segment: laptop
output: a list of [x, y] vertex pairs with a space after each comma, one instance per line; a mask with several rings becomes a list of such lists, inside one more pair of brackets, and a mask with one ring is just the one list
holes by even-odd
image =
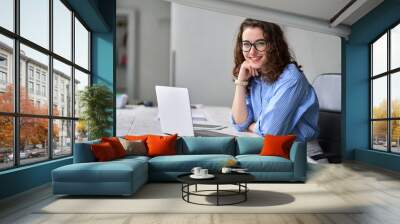
[[211, 130], [219, 130], [227, 127], [224, 126], [211, 124], [193, 124], [193, 120], [191, 106], [190, 102], [188, 89], [186, 88], [163, 86], [157, 86], [155, 87], [158, 106], [158, 115], [160, 120], [161, 130], [163, 133], [170, 134], [177, 134], [180, 136], [232, 136], [225, 134], [216, 132]]

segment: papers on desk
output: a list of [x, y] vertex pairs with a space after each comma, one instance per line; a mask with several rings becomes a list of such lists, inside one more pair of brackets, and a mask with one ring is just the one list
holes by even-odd
[[195, 110], [192, 110], [192, 119], [194, 123], [197, 121], [207, 121], [207, 118], [204, 112]]
[[[208, 121], [208, 120], [204, 112], [195, 110], [192, 110], [192, 119], [193, 123], [202, 122]], [[154, 120], [159, 120], [160, 118], [159, 114], [158, 113]]]

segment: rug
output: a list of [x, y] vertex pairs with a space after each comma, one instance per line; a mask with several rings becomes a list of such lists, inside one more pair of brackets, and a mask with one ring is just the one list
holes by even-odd
[[[249, 189], [247, 201], [236, 205], [216, 206], [208, 206], [192, 204], [183, 201], [181, 197], [181, 185], [177, 183], [150, 183], [145, 185], [134, 195], [129, 197], [105, 196], [100, 197], [94, 196], [59, 196], [49, 203], [40, 208], [36, 213], [50, 213], [95, 214], [99, 213], [103, 214], [148, 213], [360, 213], [360, 207], [357, 205], [344, 200], [335, 194], [316, 184], [298, 184], [290, 183], [286, 184], [278, 183], [256, 183], [248, 185]], [[191, 196], [190, 200], [199, 203], [203, 203], [212, 204], [216, 202], [215, 196]], [[215, 185], [201, 185], [197, 190], [210, 190], [215, 189]], [[222, 203], [228, 203], [241, 198], [230, 197], [224, 197]], [[224, 186], [225, 191], [235, 186]]]

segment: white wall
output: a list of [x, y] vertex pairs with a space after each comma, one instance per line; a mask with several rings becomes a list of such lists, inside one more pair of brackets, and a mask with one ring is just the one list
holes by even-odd
[[[231, 78], [233, 63], [233, 50], [235, 38], [240, 24], [245, 18], [184, 6], [173, 3], [171, 5], [171, 49], [176, 52], [174, 77], [175, 85], [189, 88], [192, 103], [199, 103], [211, 105], [230, 106], [232, 101], [234, 88]], [[314, 79], [316, 75], [329, 72], [335, 72], [340, 73], [341, 69], [341, 47], [340, 38], [333, 36], [292, 28], [284, 28], [288, 42], [298, 62], [303, 66], [303, 70], [310, 82]]]
[[339, 37], [294, 28], [290, 27], [285, 27], [284, 30], [289, 47], [293, 52], [296, 60], [302, 67], [304, 73], [311, 83], [317, 75], [324, 73], [341, 73], [341, 41]]
[[242, 18], [184, 6], [176, 4], [171, 4], [171, 49], [175, 51], [175, 85], [189, 88], [191, 100], [191, 103], [199, 103], [211, 105], [222, 105], [226, 106], [230, 105], [233, 94], [232, 72], [233, 62], [233, 50], [234, 42], [238, 26]]
[[135, 22], [136, 33], [135, 40], [135, 62], [131, 61], [127, 63], [134, 63], [135, 66], [134, 71], [135, 79], [135, 84], [126, 84], [127, 88], [134, 88], [136, 98], [140, 100], [151, 100], [156, 102], [154, 85], [168, 85], [169, 71], [170, 34], [170, 3], [162, 0], [117, 0], [117, 9], [131, 10], [136, 14]]

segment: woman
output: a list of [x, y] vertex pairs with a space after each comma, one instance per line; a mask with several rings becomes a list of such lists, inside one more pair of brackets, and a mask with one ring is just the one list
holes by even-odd
[[233, 72], [236, 87], [232, 107], [232, 121], [235, 127], [239, 131], [248, 131], [256, 133], [261, 136], [268, 134], [278, 135], [295, 134], [300, 141], [307, 141], [314, 139], [318, 136], [318, 127], [317, 127], [319, 107], [317, 98], [313, 88], [308, 82], [301, 70], [299, 65], [293, 59], [290, 53], [281, 28], [277, 25], [272, 23], [250, 19], [245, 19], [241, 25], [237, 38], [234, 55], [235, 61]]

